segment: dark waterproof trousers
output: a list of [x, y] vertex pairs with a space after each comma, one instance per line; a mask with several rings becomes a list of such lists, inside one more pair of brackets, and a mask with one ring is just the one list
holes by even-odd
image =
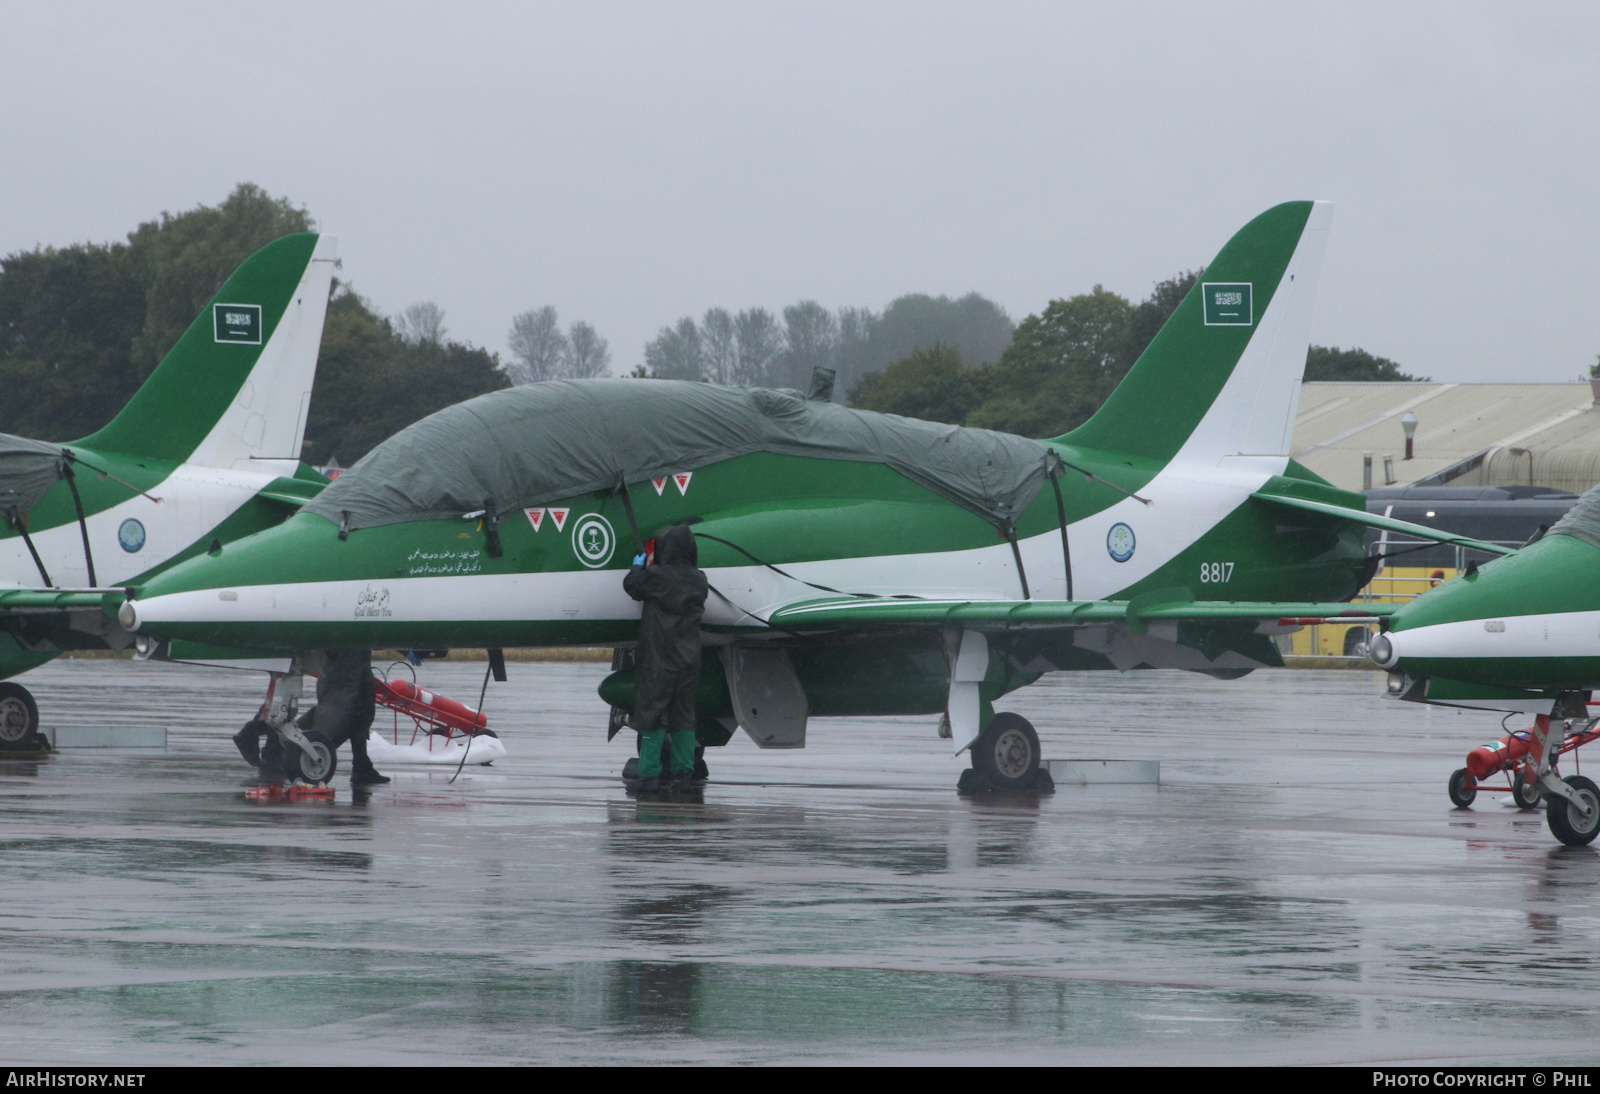
[[358, 768], [368, 766], [367, 743], [370, 729], [375, 717], [375, 685], [371, 672], [371, 651], [326, 651], [324, 669], [317, 682], [317, 705], [296, 721], [302, 730], [318, 732], [327, 738], [336, 749], [345, 739], [350, 742], [353, 761]]
[[671, 752], [671, 775], [693, 773], [696, 742], [694, 697], [699, 673], [698, 667], [673, 671], [653, 670], [641, 667], [637, 675], [635, 721], [640, 733], [640, 751], [637, 771], [640, 778], [656, 777], [662, 773], [661, 750], [664, 735], [670, 730]]

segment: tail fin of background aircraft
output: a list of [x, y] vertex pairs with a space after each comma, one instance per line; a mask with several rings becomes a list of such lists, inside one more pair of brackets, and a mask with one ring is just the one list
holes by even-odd
[[235, 271], [119, 414], [101, 430], [78, 443], [88, 448], [225, 468], [250, 466], [252, 460], [299, 460], [336, 254], [336, 239], [305, 232], [281, 238], [258, 250]]
[[1284, 456], [1288, 453], [1308, 348], [1311, 313], [1332, 211], [1332, 203], [1301, 201], [1275, 206], [1248, 223], [1223, 248], [1103, 406], [1088, 422], [1058, 440], [1073, 445], [1168, 460], [1177, 456], [1211, 464], [1226, 456]]

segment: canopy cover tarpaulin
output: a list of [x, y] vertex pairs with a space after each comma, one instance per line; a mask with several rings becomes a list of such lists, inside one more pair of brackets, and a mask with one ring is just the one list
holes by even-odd
[[1600, 548], [1600, 485], [1586, 492], [1549, 530], [1548, 534], [1572, 536]]
[[1040, 442], [1009, 434], [928, 422], [804, 400], [796, 391], [726, 387], [681, 380], [551, 380], [492, 392], [440, 411], [391, 436], [303, 508], [351, 529], [422, 520], [454, 518], [484, 508], [486, 500], [499, 513], [682, 472], [756, 452], [882, 464], [1003, 528], [1025, 509], [1045, 483], [1050, 450]]
[[36, 440], [0, 433], [0, 516], [8, 523], [12, 514], [25, 514], [58, 481], [66, 475], [68, 455], [60, 446]]

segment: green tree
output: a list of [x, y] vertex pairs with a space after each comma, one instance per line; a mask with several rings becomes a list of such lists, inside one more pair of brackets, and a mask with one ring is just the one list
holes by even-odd
[[[1018, 325], [1006, 350], [993, 365], [971, 367], [954, 347], [945, 344], [936, 352], [915, 351], [881, 372], [869, 374], [849, 391], [852, 404], [863, 408], [1038, 437], [1060, 436], [1086, 421], [1117, 386], [1204, 273], [1203, 269], [1183, 272], [1156, 284], [1148, 297], [1136, 305], [1098, 285], [1088, 293], [1056, 301]], [[1416, 381], [1392, 361], [1355, 349], [1310, 347], [1306, 380]]]
[[858, 408], [960, 425], [983, 400], [985, 372], [965, 366], [958, 348], [945, 343], [936, 343], [930, 347], [913, 349], [906, 357], [864, 377], [848, 391], [851, 405]]
[[915, 293], [896, 298], [878, 315], [867, 309], [840, 309], [839, 316], [841, 338], [836, 362], [841, 386], [852, 390], [859, 379], [907, 357], [918, 348], [927, 349], [943, 342], [957, 350], [963, 361], [981, 365], [996, 361], [1011, 341], [1014, 325], [1003, 308], [974, 291], [958, 299]]
[[145, 288], [146, 312], [142, 332], [132, 341], [131, 360], [140, 382], [148, 376], [230, 275], [255, 251], [286, 234], [315, 230], [315, 222], [306, 210], [294, 207], [287, 198], [273, 198], [255, 184], [240, 183], [219, 207], [201, 206], [175, 216], [164, 212], [158, 221], [143, 223], [129, 237], [129, 256], [136, 277]]
[[965, 361], [978, 365], [996, 362], [1011, 342], [1014, 325], [1004, 309], [975, 291], [953, 300], [945, 295], [907, 294], [893, 300], [878, 318], [871, 333], [871, 353], [880, 360], [897, 360], [919, 347], [930, 347], [939, 341], [954, 346]]
[[1010, 346], [988, 373], [987, 397], [968, 417], [965, 424], [1034, 436], [1053, 436], [1066, 432], [1091, 416], [1133, 363], [1130, 329], [1136, 308], [1124, 298], [1097, 285], [1088, 293], [1050, 303], [1040, 315], [1028, 317], [1018, 326]]
[[1429, 378], [1412, 376], [1402, 371], [1397, 363], [1391, 360], [1373, 355], [1359, 348], [1344, 350], [1337, 347], [1309, 346], [1304, 381], [1382, 382], [1427, 382]]
[[313, 228], [310, 215], [250, 184], [242, 184], [219, 206], [198, 208], [140, 225], [124, 243], [78, 245], [16, 253], [0, 261], [0, 408], [0, 430], [51, 440], [68, 440], [87, 435], [111, 420], [229, 276], [254, 250], [283, 235]]
[[304, 458], [321, 466], [335, 461], [348, 467], [390, 435], [441, 408], [510, 384], [497, 356], [479, 348], [449, 341], [409, 341], [347, 285], [336, 283], [325, 323], [317, 376], [308, 416]]
[[1151, 294], [1136, 307], [1129, 326], [1129, 367], [1139, 357], [1204, 273], [1202, 267], [1196, 270], [1183, 272], [1156, 284]]
[[144, 326], [146, 291], [130, 271], [127, 245], [110, 245], [84, 245], [19, 253], [0, 260], [0, 393], [0, 431], [59, 441], [85, 436], [110, 420], [139, 384], [130, 360], [130, 347]]

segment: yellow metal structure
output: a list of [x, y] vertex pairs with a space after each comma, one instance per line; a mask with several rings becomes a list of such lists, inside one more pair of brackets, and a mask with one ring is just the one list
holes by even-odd
[[[1352, 609], [1367, 603], [1396, 603], [1407, 602], [1438, 585], [1457, 576], [1459, 572], [1455, 567], [1432, 567], [1387, 565], [1351, 602]], [[1317, 624], [1283, 636], [1282, 653], [1293, 656], [1365, 657], [1365, 644], [1373, 628], [1367, 624]]]

